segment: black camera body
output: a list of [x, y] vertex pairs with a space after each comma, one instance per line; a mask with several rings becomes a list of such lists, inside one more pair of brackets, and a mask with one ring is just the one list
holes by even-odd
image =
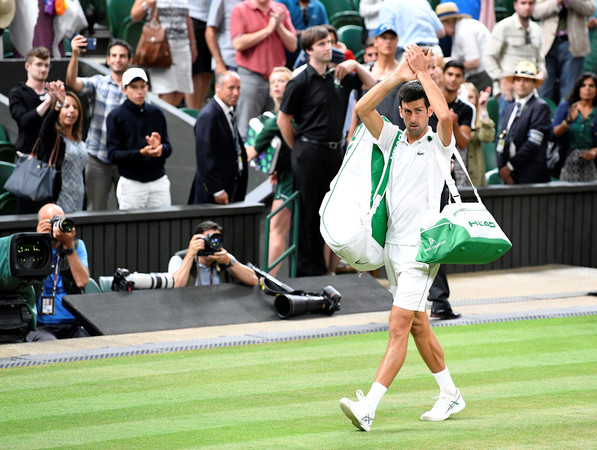
[[50, 219], [50, 223], [52, 227], [56, 226], [63, 232], [68, 233], [72, 232], [75, 226], [74, 220], [67, 217], [54, 216]]
[[207, 256], [212, 255], [219, 251], [223, 248], [223, 237], [221, 233], [215, 232], [216, 233], [211, 233], [206, 236], [201, 236], [205, 243], [204, 249], [198, 252], [198, 256]]

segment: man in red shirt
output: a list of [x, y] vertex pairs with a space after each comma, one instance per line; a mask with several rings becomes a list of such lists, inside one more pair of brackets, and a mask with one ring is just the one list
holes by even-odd
[[269, 0], [244, 0], [233, 8], [230, 21], [230, 28], [232, 44], [237, 52], [235, 58], [243, 88], [236, 111], [238, 129], [243, 139], [247, 132], [249, 120], [268, 110], [272, 110], [274, 106], [269, 93], [269, 76], [273, 68], [277, 66], [284, 66], [286, 62], [285, 49], [293, 53], [297, 46], [296, 31], [292, 24], [288, 9], [282, 4]]

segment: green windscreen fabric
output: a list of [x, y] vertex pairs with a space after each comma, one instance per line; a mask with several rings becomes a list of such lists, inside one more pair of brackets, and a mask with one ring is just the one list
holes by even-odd
[[[384, 195], [389, 179], [390, 169], [393, 153], [396, 145], [401, 136], [402, 132], [398, 131], [397, 135], [392, 145], [392, 149], [389, 156], [386, 170], [384, 173], [384, 160], [383, 153], [376, 144], [373, 144], [371, 162], [371, 193], [370, 206], [373, 206], [374, 198], [376, 191], [380, 195]], [[384, 248], [387, 229], [387, 205], [386, 207], [385, 197], [378, 207], [371, 219], [372, 236], [377, 243]]]

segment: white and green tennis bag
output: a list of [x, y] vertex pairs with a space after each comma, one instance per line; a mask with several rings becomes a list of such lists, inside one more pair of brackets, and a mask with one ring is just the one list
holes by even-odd
[[346, 153], [340, 170], [330, 185], [330, 190], [325, 196], [319, 212], [321, 217], [320, 230], [325, 242], [336, 254], [358, 271], [367, 271], [377, 269], [384, 264], [384, 247], [387, 228], [387, 214], [385, 196], [394, 148], [401, 135], [399, 130], [389, 155], [385, 155], [374, 142], [375, 140], [363, 124], [357, 127]]
[[486, 208], [482, 202], [475, 186], [474, 186], [459, 152], [455, 150], [454, 155], [466, 174], [478, 201], [463, 203], [453, 180], [441, 156], [436, 151], [436, 159], [452, 196], [453, 202], [445, 206], [441, 212], [431, 212], [432, 205], [430, 201], [430, 213], [427, 217], [427, 223], [422, 224], [420, 231], [421, 237], [421, 243], [416, 260], [426, 263], [463, 264], [484, 264], [492, 262], [505, 254], [512, 246], [510, 241], [490, 212]]

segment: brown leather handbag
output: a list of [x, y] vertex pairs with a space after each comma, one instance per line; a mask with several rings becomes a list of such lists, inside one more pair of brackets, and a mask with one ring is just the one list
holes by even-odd
[[135, 56], [135, 63], [141, 67], [164, 68], [169, 68], [172, 64], [172, 59], [170, 49], [165, 30], [159, 22], [157, 6], [153, 8], [151, 17], [148, 23], [143, 26], [143, 30], [136, 49]]

